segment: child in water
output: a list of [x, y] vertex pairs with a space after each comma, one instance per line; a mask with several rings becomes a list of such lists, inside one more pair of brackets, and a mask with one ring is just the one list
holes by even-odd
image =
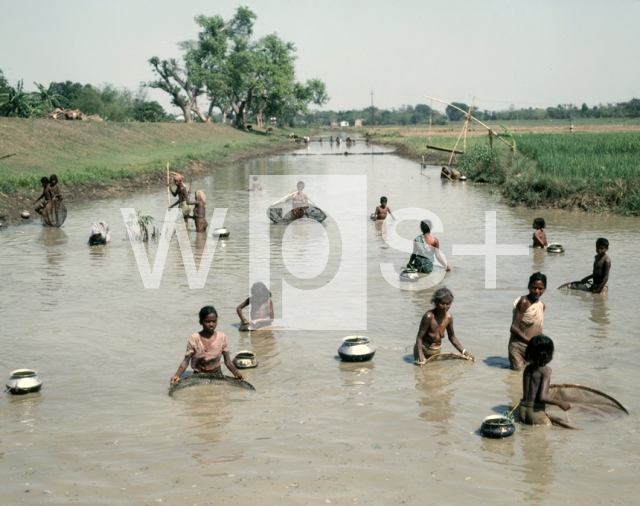
[[611, 261], [607, 254], [609, 243], [607, 239], [603, 238], [598, 238], [596, 242], [596, 254], [593, 266], [593, 273], [581, 280], [581, 283], [585, 283], [590, 280], [592, 280], [592, 284], [589, 291], [597, 294], [600, 293], [606, 294], [608, 291], [608, 279], [611, 266]]
[[533, 248], [544, 248], [548, 247], [545, 231], [544, 232], [545, 224], [545, 220], [542, 218], [535, 218], [533, 222], [533, 228], [535, 231], [533, 235]]
[[192, 217], [195, 223], [197, 233], [205, 233], [208, 227], [208, 223], [205, 216], [206, 214], [206, 196], [202, 190], [197, 190], [195, 196], [196, 201], [191, 201], [187, 196], [187, 205], [194, 205]]
[[434, 308], [426, 312], [422, 318], [414, 347], [414, 361], [423, 368], [426, 359], [433, 356], [441, 353], [442, 343], [442, 339], [446, 330], [450, 341], [455, 348], [463, 355], [475, 361], [475, 357], [467, 353], [456, 337], [453, 326], [453, 318], [448, 312], [454, 297], [451, 291], [445, 287], [442, 287], [433, 294], [431, 301], [434, 305]]
[[42, 211], [49, 201], [50, 201], [55, 197], [51, 189], [49, 179], [46, 177], [41, 177], [41, 184], [43, 188], [43, 191], [40, 197], [34, 201], [34, 205], [44, 198], [44, 201], [40, 203], [35, 207], [35, 211], [39, 214], [42, 214]]
[[539, 299], [546, 290], [547, 284], [547, 279], [545, 275], [537, 272], [530, 276], [528, 285], [529, 295], [519, 297], [514, 301], [512, 324], [510, 330], [510, 338], [508, 348], [510, 367], [513, 370], [522, 370], [526, 364], [526, 359], [525, 354], [528, 344], [532, 337], [541, 334], [543, 329], [545, 304]]
[[380, 205], [376, 207], [373, 216], [373, 220], [382, 220], [386, 219], [387, 213], [395, 220], [395, 218], [387, 204], [388, 200], [384, 195], [380, 199]]
[[253, 177], [252, 190], [255, 191], [262, 191], [262, 187], [258, 180], [258, 176], [254, 175]]
[[523, 374], [523, 394], [519, 410], [521, 422], [530, 425], [552, 425], [545, 412], [545, 404], [557, 405], [565, 411], [571, 408], [568, 402], [556, 400], [549, 397], [548, 390], [552, 369], [546, 365], [552, 361], [554, 350], [554, 342], [548, 337], [540, 333], [532, 338], [527, 346], [525, 356], [528, 363]]
[[222, 357], [226, 366], [236, 379], [244, 381], [243, 377], [233, 364], [230, 358], [227, 337], [224, 333], [215, 332], [218, 320], [218, 314], [213, 306], [204, 306], [199, 313], [199, 320], [202, 327], [201, 331], [190, 336], [184, 358], [177, 371], [169, 383], [173, 385], [178, 382], [190, 363], [195, 374], [203, 373], [223, 376], [220, 362]]
[[[241, 321], [240, 331], [245, 331], [254, 330], [271, 324], [274, 319], [274, 311], [270, 292], [264, 283], [260, 282], [256, 282], [251, 289], [251, 296], [237, 307], [237, 313]], [[244, 316], [241, 310], [251, 304], [251, 321], [249, 322]]]

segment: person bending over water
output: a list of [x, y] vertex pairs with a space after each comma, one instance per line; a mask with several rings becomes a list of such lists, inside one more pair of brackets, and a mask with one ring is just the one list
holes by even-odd
[[197, 233], [205, 233], [207, 229], [208, 225], [206, 218], [206, 206], [205, 208], [206, 200], [206, 196], [202, 190], [197, 190], [195, 196], [196, 201], [190, 201], [188, 195], [186, 201], [188, 205], [194, 205], [192, 217], [195, 223]]
[[512, 324], [510, 328], [510, 338], [508, 348], [510, 367], [513, 370], [522, 370], [525, 366], [527, 361], [525, 355], [527, 346], [532, 337], [541, 334], [543, 329], [545, 304], [539, 299], [546, 290], [547, 284], [547, 279], [545, 275], [537, 272], [530, 276], [528, 287], [529, 291], [529, 295], [518, 297], [514, 302]]
[[99, 245], [104, 245], [110, 242], [110, 236], [109, 225], [103, 221], [98, 223], [93, 223], [91, 229], [90, 236], [88, 241], [88, 245], [92, 246]]
[[388, 199], [384, 196], [380, 198], [380, 205], [375, 208], [373, 219], [376, 220], [382, 220], [386, 219], [387, 213], [396, 221], [387, 203]]
[[544, 248], [548, 247], [545, 231], [544, 232], [545, 224], [545, 220], [542, 218], [535, 218], [533, 222], [533, 228], [535, 231], [533, 235], [533, 248]]
[[446, 266], [446, 271], [451, 271], [450, 266], [445, 262], [440, 253], [439, 248], [439, 243], [438, 239], [430, 235], [431, 223], [428, 219], [420, 222], [422, 234], [417, 236], [414, 241], [413, 248], [413, 252], [407, 265], [408, 269], [416, 268], [418, 272], [430, 274], [433, 270], [434, 255], [441, 264]]
[[201, 331], [192, 335], [189, 339], [184, 358], [177, 371], [169, 383], [173, 385], [178, 382], [190, 363], [195, 374], [204, 373], [222, 376], [221, 359], [222, 357], [226, 366], [236, 379], [244, 381], [244, 377], [235, 367], [230, 358], [227, 337], [224, 333], [215, 332], [218, 320], [218, 314], [213, 306], [204, 306], [199, 313], [199, 320], [202, 327]]
[[[257, 329], [271, 324], [274, 319], [274, 311], [270, 293], [264, 283], [260, 282], [255, 282], [251, 289], [251, 296], [237, 307], [237, 313], [241, 321], [241, 325], [240, 330], [245, 331]], [[242, 309], [250, 305], [251, 307], [251, 321], [249, 322], [242, 313]]]
[[552, 369], [546, 365], [552, 361], [554, 350], [554, 343], [548, 336], [540, 334], [531, 338], [527, 346], [525, 355], [526, 361], [530, 364], [524, 369], [523, 378], [523, 395], [520, 405], [519, 411], [521, 423], [532, 425], [552, 425], [545, 412], [545, 404], [557, 405], [565, 411], [571, 408], [568, 402], [551, 399], [548, 394]]
[[607, 254], [609, 243], [607, 239], [603, 238], [598, 238], [596, 242], [596, 254], [593, 266], [593, 273], [581, 280], [581, 283], [585, 283], [590, 280], [592, 280], [592, 284], [589, 290], [590, 291], [597, 294], [600, 293], [606, 294], [608, 291], [608, 281], [611, 265], [611, 261]]
[[456, 337], [453, 326], [453, 318], [448, 312], [453, 301], [454, 297], [451, 291], [445, 287], [442, 287], [433, 294], [431, 301], [434, 305], [434, 308], [426, 312], [422, 318], [414, 347], [414, 359], [422, 368], [426, 359], [437, 354], [441, 353], [442, 345], [442, 340], [446, 329], [449, 340], [456, 349], [463, 355], [475, 361], [475, 357], [467, 353]]

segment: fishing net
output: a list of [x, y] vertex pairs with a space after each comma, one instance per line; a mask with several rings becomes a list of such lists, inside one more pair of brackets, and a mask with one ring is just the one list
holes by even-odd
[[459, 353], [454, 353], [451, 352], [447, 353], [441, 353], [432, 356], [425, 360], [423, 364], [439, 361], [454, 360], [471, 360], [470, 358], [463, 355]]
[[559, 409], [547, 404], [547, 410], [558, 416], [568, 420], [572, 425], [578, 425], [593, 422], [601, 422], [608, 421], [622, 417], [628, 414], [626, 408], [618, 401], [612, 397], [604, 393], [586, 386], [574, 384], [557, 384], [549, 386], [548, 394], [552, 399], [565, 401], [570, 403], [571, 408], [568, 412], [563, 412]]
[[48, 202], [42, 211], [41, 218], [42, 225], [48, 227], [60, 227], [65, 222], [67, 215], [67, 210], [65, 204], [61, 200], [55, 199]]
[[321, 222], [326, 219], [325, 213], [319, 208], [309, 201], [303, 202], [299, 201], [295, 201], [290, 198], [297, 193], [293, 193], [283, 198], [271, 205], [268, 209], [267, 214], [270, 220], [274, 223], [289, 223], [302, 218], [306, 218]]
[[248, 382], [239, 380], [233, 377], [213, 374], [193, 374], [179, 380], [179, 381], [169, 388], [169, 395], [173, 395], [177, 391], [191, 387], [207, 385], [225, 384], [242, 388], [248, 390], [255, 391], [255, 388]]
[[591, 291], [592, 286], [591, 282], [583, 283], [580, 281], [576, 281], [572, 282], [566, 283], [562, 285], [557, 289], [564, 290], [572, 290], [587, 291]]

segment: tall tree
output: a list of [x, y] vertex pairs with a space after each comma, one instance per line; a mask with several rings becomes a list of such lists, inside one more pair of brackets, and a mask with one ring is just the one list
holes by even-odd
[[203, 88], [193, 81], [186, 70], [180, 66], [175, 59], [161, 60], [156, 57], [152, 57], [149, 62], [160, 79], [146, 83], [146, 86], [157, 89], [161, 89], [171, 95], [173, 105], [179, 107], [183, 112], [185, 123], [193, 123], [192, 114], [193, 111], [202, 121], [206, 122], [210, 121], [202, 113], [197, 102], [198, 98], [203, 92]]

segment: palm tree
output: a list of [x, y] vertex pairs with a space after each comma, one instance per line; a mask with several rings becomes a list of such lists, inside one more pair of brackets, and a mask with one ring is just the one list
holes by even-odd
[[61, 107], [61, 101], [65, 99], [63, 96], [55, 93], [52, 88], [51, 83], [48, 89], [41, 84], [34, 82], [39, 91], [39, 96], [40, 100], [44, 106], [44, 112], [47, 113], [53, 110], [57, 107]]
[[34, 102], [32, 94], [23, 91], [23, 82], [21, 79], [17, 84], [16, 88], [7, 85], [5, 89], [0, 95], [0, 116], [17, 117], [27, 118], [32, 117], [37, 114], [37, 108]]

